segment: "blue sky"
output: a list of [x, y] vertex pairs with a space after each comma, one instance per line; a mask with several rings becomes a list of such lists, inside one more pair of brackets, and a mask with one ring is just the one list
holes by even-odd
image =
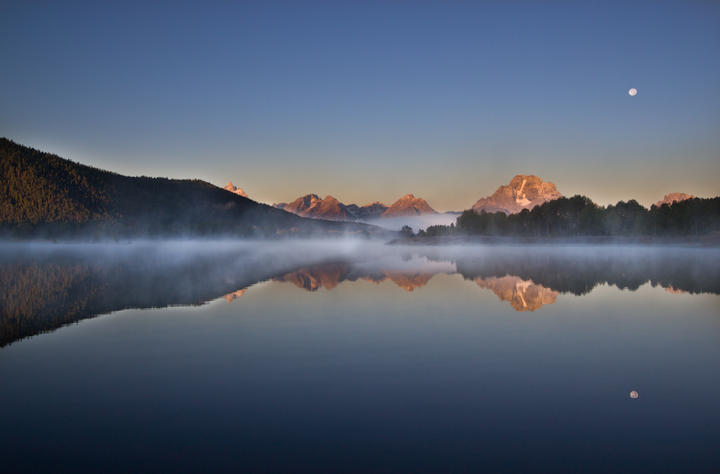
[[[306, 193], [331, 194], [345, 202], [391, 201], [412, 191], [440, 210], [467, 208], [518, 173], [536, 174], [555, 183], [563, 194], [583, 193], [603, 204], [633, 197], [646, 205], [675, 190], [706, 196], [720, 194], [720, 2], [287, 2], [206, 3], [10, 2], [0, 3], [0, 135], [82, 162], [127, 174], [201, 178], [223, 186], [230, 179], [256, 199], [269, 202], [289, 200]], [[640, 90], [635, 98], [626, 93], [631, 86]]]

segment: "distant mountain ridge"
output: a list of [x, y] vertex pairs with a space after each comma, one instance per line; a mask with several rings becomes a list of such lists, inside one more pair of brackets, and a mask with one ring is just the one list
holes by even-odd
[[347, 205], [347, 207], [350, 211], [357, 219], [361, 220], [365, 220], [374, 219], [380, 217], [384, 211], [388, 208], [386, 205], [378, 201], [362, 206], [358, 206], [354, 204]]
[[356, 219], [356, 214], [360, 208], [356, 206], [352, 207], [345, 205], [332, 196], [329, 195], [324, 198], [320, 198], [317, 194], [309, 194], [301, 197], [290, 203], [284, 203], [274, 204], [275, 207], [300, 216], [318, 219], [323, 219], [339, 221], [347, 221]]
[[416, 216], [437, 213], [424, 199], [418, 198], [411, 194], [404, 195], [389, 207], [379, 201], [363, 206], [355, 204], [345, 204], [339, 201], [334, 197], [329, 195], [322, 199], [316, 194], [309, 194], [301, 197], [289, 203], [278, 203], [273, 206], [304, 217], [318, 218], [332, 220], [367, 220], [385, 217]]
[[[463, 211], [448, 211], [441, 213], [432, 208], [424, 199], [416, 197], [412, 194], [405, 195], [389, 206], [378, 201], [363, 206], [342, 203], [330, 194], [323, 198], [316, 194], [306, 194], [289, 203], [275, 203], [274, 207], [305, 217], [341, 221], [365, 221], [381, 218], [414, 217], [433, 215], [460, 215]], [[553, 182], [545, 181], [535, 175], [517, 174], [507, 184], [499, 186], [494, 193], [475, 202], [471, 209], [476, 212], [515, 214], [525, 209], [530, 210], [539, 205], [564, 197]], [[669, 193], [653, 205], [659, 206], [696, 198], [693, 194], [681, 193]], [[229, 182], [225, 189], [245, 194]]]
[[526, 209], [531, 209], [538, 205], [563, 197], [552, 182], [546, 182], [534, 175], [524, 175], [520, 174], [513, 177], [509, 183], [501, 186], [491, 195], [477, 201], [471, 208], [476, 212], [485, 212], [490, 213], [503, 212], [507, 214], [514, 214]]

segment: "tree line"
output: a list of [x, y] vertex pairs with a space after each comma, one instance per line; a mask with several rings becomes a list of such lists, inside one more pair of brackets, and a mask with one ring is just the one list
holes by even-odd
[[515, 214], [476, 212], [472, 210], [465, 210], [455, 223], [448, 226], [434, 225], [418, 233], [418, 237], [433, 237], [458, 235], [533, 237], [623, 236], [680, 236], [703, 235], [720, 230], [720, 197], [706, 199], [696, 198], [659, 206], [653, 205], [649, 209], [632, 200], [605, 207], [596, 204], [588, 197], [577, 195], [569, 198], [563, 197]]

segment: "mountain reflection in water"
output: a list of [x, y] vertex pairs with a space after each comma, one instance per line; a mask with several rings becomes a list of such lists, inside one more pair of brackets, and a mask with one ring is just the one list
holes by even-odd
[[720, 293], [720, 253], [715, 249], [656, 247], [568, 246], [498, 246], [404, 247], [375, 244], [311, 242], [303, 243], [201, 243], [174, 242], [124, 245], [5, 245], [0, 248], [0, 346], [94, 316], [129, 308], [151, 308], [178, 305], [199, 305], [223, 296], [229, 303], [240, 298], [257, 282], [288, 282], [307, 291], [332, 290], [342, 283], [364, 281], [378, 283], [389, 281], [408, 292], [422, 288], [437, 274], [458, 275], [493, 293], [519, 311], [533, 311], [554, 303], [562, 293], [582, 295], [603, 284], [634, 291], [647, 282], [673, 293]]
[[[352, 282], [363, 280], [378, 283], [389, 281], [406, 291], [411, 292], [426, 285], [439, 270], [432, 273], [409, 272], [377, 270], [363, 272], [352, 268], [351, 263], [328, 263], [300, 269], [272, 279], [277, 282], [289, 282], [300, 288], [313, 292], [321, 288], [331, 290], [337, 287], [341, 282], [348, 281]], [[499, 300], [509, 302], [513, 308], [519, 311], [533, 311], [545, 305], [554, 303], [560, 292], [536, 284], [531, 280], [526, 280], [514, 275], [507, 275], [502, 277], [474, 278], [475, 283], [481, 288], [489, 289], [498, 296]], [[224, 296], [229, 302], [235, 299], [235, 292]], [[455, 274], [458, 272], [453, 270], [442, 273]], [[243, 289], [241, 294], [245, 293], [247, 289]]]
[[310, 291], [316, 291], [320, 288], [331, 290], [338, 286], [341, 282], [348, 281], [354, 282], [360, 280], [364, 280], [376, 283], [380, 283], [387, 280], [391, 281], [404, 290], [410, 292], [427, 284], [435, 273], [427, 273], [392, 271], [378, 269], [370, 271], [371, 270], [354, 269], [350, 263], [328, 263], [300, 269], [272, 279], [278, 282], [290, 282], [301, 288]]
[[514, 309], [518, 311], [533, 311], [547, 304], [553, 304], [556, 300], [559, 292], [534, 283], [532, 280], [524, 280], [517, 276], [512, 276], [508, 275], [503, 277], [475, 278], [475, 282], [479, 287], [489, 289], [495, 293], [500, 300], [509, 302]]

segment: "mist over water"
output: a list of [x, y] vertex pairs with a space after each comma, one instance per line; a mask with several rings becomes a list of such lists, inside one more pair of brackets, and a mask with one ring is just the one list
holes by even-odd
[[428, 227], [434, 225], [441, 225], [448, 226], [456, 222], [459, 213], [449, 212], [448, 213], [428, 214], [414, 216], [392, 217], [386, 217], [363, 221], [369, 224], [378, 226], [390, 230], [397, 231], [406, 225], [412, 228], [416, 232], [421, 229], [425, 230]]
[[379, 241], [358, 239], [276, 241], [210, 240], [137, 241], [133, 243], [59, 244], [0, 244], [0, 277], [4, 290], [0, 311], [0, 343], [5, 344], [79, 320], [127, 308], [145, 308], [204, 303], [229, 294], [243, 294], [254, 285], [267, 281], [290, 282], [305, 290], [332, 289], [342, 283], [349, 284], [363, 280], [377, 283], [389, 281], [408, 291], [425, 286], [435, 275], [444, 274], [475, 282], [479, 291], [490, 291], [520, 311], [533, 311], [556, 300], [560, 294], [585, 295], [601, 284], [634, 291], [648, 283], [674, 293], [701, 293], [720, 294], [720, 249], [672, 246], [550, 245], [460, 245], [428, 246], [387, 245]]
[[720, 385], [713, 362], [720, 359], [720, 251], [716, 248], [661, 245], [388, 245], [381, 241], [348, 239], [290, 241], [187, 240], [81, 244], [0, 244], [0, 379], [12, 381], [0, 393], [0, 444], [5, 461], [18, 470], [49, 469], [58, 462], [73, 459], [79, 469], [123, 472], [172, 466], [174, 470], [224, 469], [262, 471], [315, 470], [434, 472], [478, 467], [492, 470], [603, 471], [660, 469], [706, 471], [720, 462], [716, 447], [720, 439]]

